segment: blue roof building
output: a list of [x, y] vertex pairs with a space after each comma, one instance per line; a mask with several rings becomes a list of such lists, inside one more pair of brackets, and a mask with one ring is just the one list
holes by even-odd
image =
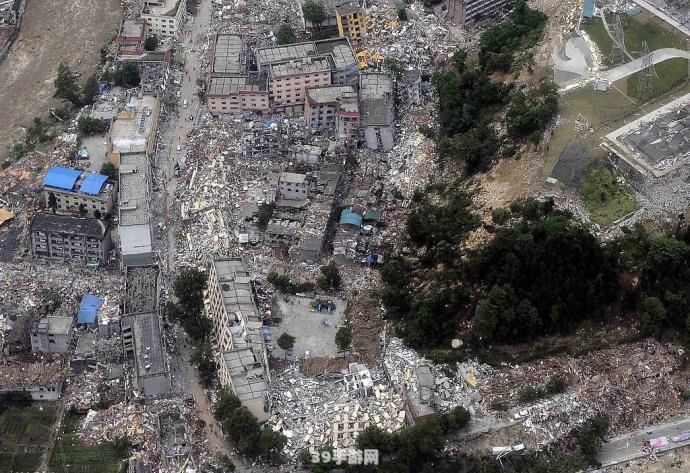
[[93, 216], [99, 218], [112, 212], [117, 192], [117, 182], [109, 181], [107, 176], [98, 173], [81, 171], [80, 170], [54, 166], [46, 174], [43, 182], [46, 202], [50, 203], [52, 198], [56, 209], [58, 213], [66, 212], [74, 214], [78, 213], [84, 216]]
[[104, 175], [92, 172], [88, 174], [82, 183], [79, 189], [80, 192], [91, 195], [98, 195], [106, 181], [107, 181], [108, 177]]
[[595, 3], [594, 0], [584, 0], [583, 8], [583, 12], [582, 15], [584, 19], [588, 19], [588, 20], [593, 18], [594, 14]]
[[89, 294], [84, 294], [81, 302], [77, 320], [77, 324], [86, 324], [91, 325], [96, 323], [98, 309], [100, 308], [104, 301], [99, 297]]
[[44, 186], [63, 190], [72, 191], [79, 177], [81, 176], [82, 172], [78, 170], [54, 166], [46, 174], [44, 181]]

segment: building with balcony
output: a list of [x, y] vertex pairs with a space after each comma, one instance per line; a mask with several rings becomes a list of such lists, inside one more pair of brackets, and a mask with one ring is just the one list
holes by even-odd
[[31, 240], [31, 249], [33, 257], [47, 257], [60, 260], [73, 260], [95, 265], [108, 261], [111, 247], [111, 222], [92, 218], [78, 218], [69, 216], [44, 213], [40, 213], [35, 216], [30, 228]]
[[70, 213], [76, 215], [86, 215], [101, 218], [112, 212], [117, 192], [117, 184], [109, 180], [107, 176], [96, 173], [54, 166], [46, 174], [43, 181], [45, 201], [50, 208], [54, 205], [56, 213]]
[[147, 24], [149, 33], [152, 34], [165, 37], [175, 37], [178, 33], [185, 19], [186, 11], [186, 0], [147, 0], [144, 5], [141, 17]]

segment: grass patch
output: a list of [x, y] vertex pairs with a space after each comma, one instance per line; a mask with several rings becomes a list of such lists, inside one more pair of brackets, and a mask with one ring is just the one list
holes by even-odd
[[[643, 13], [635, 17], [622, 18], [622, 23], [624, 27], [625, 43], [627, 51], [635, 58], [642, 56], [642, 43], [646, 41], [650, 51], [665, 48], [675, 48], [683, 50], [687, 50], [687, 44], [684, 38], [674, 29], [667, 29], [665, 24], [653, 16], [648, 17]], [[590, 21], [582, 24], [582, 29], [597, 46], [602, 56], [603, 66], [612, 66], [609, 56], [613, 45], [613, 41], [607, 32], [601, 18], [595, 17]], [[614, 15], [610, 13], [606, 15], [609, 28], [613, 32]]]
[[687, 79], [688, 64], [688, 60], [683, 58], [673, 58], [654, 65], [658, 76], [652, 78], [654, 88], [652, 96], [646, 96], [638, 94], [637, 87], [640, 76], [639, 72], [628, 77], [627, 86], [627, 94], [632, 97], [639, 99], [647, 99], [667, 92]]
[[52, 433], [51, 427], [57, 415], [53, 404], [42, 404], [43, 411], [37, 406], [31, 406], [18, 409], [8, 409], [0, 415], [0, 438], [1, 442], [0, 453], [0, 472], [13, 472], [34, 471], [38, 468], [42, 456]]
[[83, 417], [70, 413], [65, 413], [59, 436], [49, 463], [49, 471], [56, 473], [118, 473], [121, 468], [121, 463], [125, 456], [123, 451], [117, 448], [114, 442], [105, 442], [99, 445], [86, 445], [76, 434]]
[[585, 206], [590, 213], [592, 220], [596, 223], [605, 226], [636, 209], [636, 203], [630, 192], [617, 182], [611, 171], [604, 166], [600, 165], [592, 169], [583, 182], [580, 192], [582, 198]]

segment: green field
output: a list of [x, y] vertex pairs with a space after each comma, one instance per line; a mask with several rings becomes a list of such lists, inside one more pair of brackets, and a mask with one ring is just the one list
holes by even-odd
[[[627, 18], [628, 24], [623, 21], [626, 48], [632, 57], [636, 58], [642, 55], [642, 43], [646, 41], [650, 51], [665, 48], [674, 48], [687, 50], [688, 46], [686, 41], [678, 32], [648, 13], [644, 12], [634, 17]], [[595, 17], [591, 21], [582, 24], [582, 28], [588, 35], [592, 41], [596, 43], [602, 56], [603, 66], [611, 66], [609, 57], [613, 43], [611, 38], [606, 31], [601, 18]], [[614, 14], [607, 14], [606, 18], [609, 25], [609, 29], [613, 31]]]
[[114, 444], [105, 442], [99, 445], [87, 446], [76, 434], [83, 417], [68, 412], [64, 417], [59, 436], [49, 463], [50, 473], [117, 473], [121, 470], [122, 462], [124, 458], [122, 451], [118, 450]]
[[585, 206], [590, 213], [592, 220], [599, 225], [605, 226], [620, 218], [636, 209], [636, 204], [635, 200], [627, 189], [618, 183], [610, 170], [602, 165], [592, 169], [585, 179], [580, 190], [581, 197]]
[[[686, 80], [688, 76], [688, 60], [681, 58], [673, 58], [655, 65], [655, 69], [658, 77], [653, 77], [653, 96], [659, 95], [667, 92]], [[640, 73], [635, 73], [627, 78], [627, 94], [632, 97], [643, 100], [649, 98], [649, 96], [640, 95], [637, 90]]]
[[0, 473], [23, 472], [34, 472], [39, 465], [41, 458], [52, 433], [52, 426], [56, 418], [56, 410], [53, 404], [41, 403], [42, 411], [39, 406], [6, 409], [0, 416]]

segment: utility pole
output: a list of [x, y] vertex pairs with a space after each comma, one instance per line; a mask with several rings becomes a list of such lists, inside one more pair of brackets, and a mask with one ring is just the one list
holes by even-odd
[[654, 92], [654, 88], [653, 77], [659, 78], [655, 69], [653, 61], [653, 52], [650, 53], [647, 42], [646, 41], [642, 43], [643, 59], [643, 67], [639, 74], [639, 77], [637, 87], [638, 97], [651, 97]]
[[628, 54], [625, 46], [624, 37], [624, 30], [621, 22], [620, 15], [616, 14], [614, 17], [613, 32], [613, 44], [610, 56], [611, 62], [615, 65], [620, 65], [625, 63], [627, 54]]

